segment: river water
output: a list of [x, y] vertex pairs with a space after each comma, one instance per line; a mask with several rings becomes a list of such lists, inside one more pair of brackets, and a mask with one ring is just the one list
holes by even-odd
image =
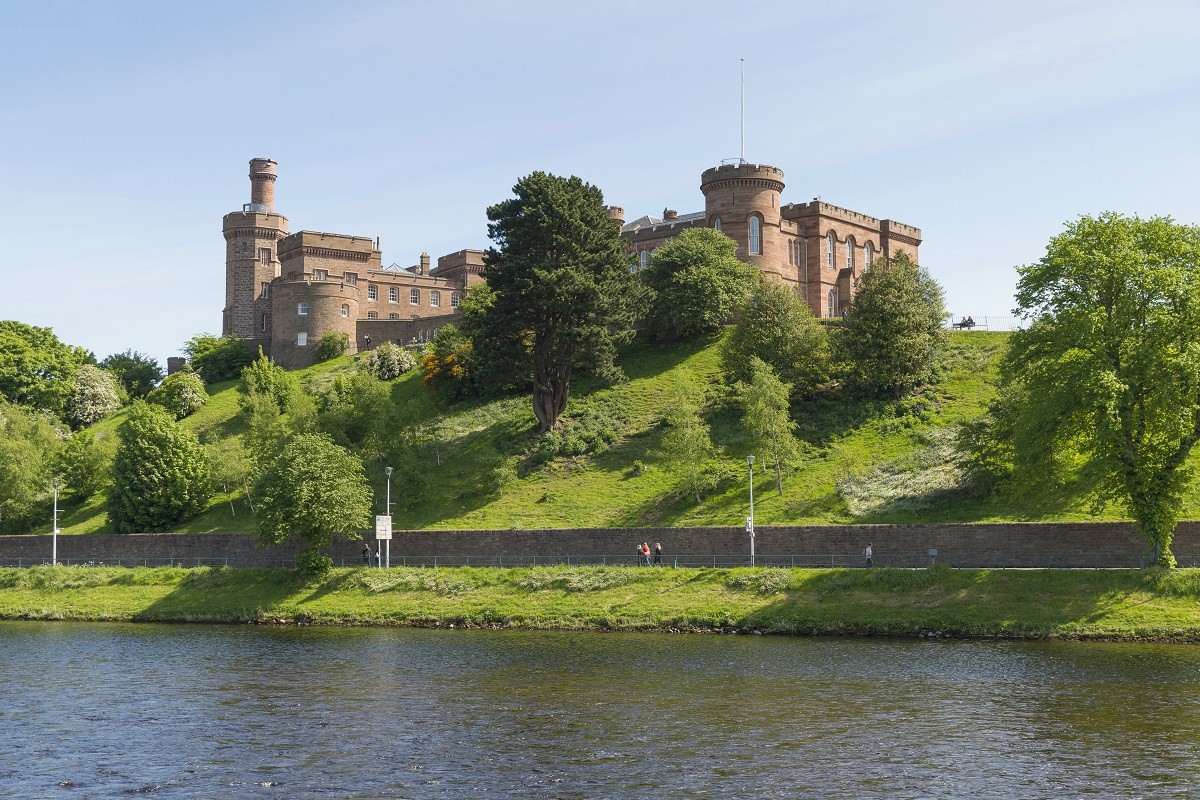
[[42, 623], [0, 623], [0, 798], [158, 798], [940, 798], [1188, 797], [1200, 790], [1200, 647], [1177, 645], [925, 641], [702, 635], [662, 635]]

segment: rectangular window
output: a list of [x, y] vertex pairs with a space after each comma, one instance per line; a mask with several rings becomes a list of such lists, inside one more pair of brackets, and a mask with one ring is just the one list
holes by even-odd
[[420, 305], [420, 290], [415, 288], [410, 289], [410, 304], [415, 305]]
[[395, 303], [399, 302], [399, 291], [398, 287], [389, 287], [389, 302]]
[[269, 292], [269, 283], [263, 282], [260, 285], [260, 298], [267, 299]]
[[259, 248], [259, 259], [261, 264], [268, 267], [271, 263], [271, 248]]
[[377, 300], [377, 286], [369, 283], [368, 288], [368, 300]]
[[460, 297], [459, 293], [455, 292], [451, 294], [451, 307], [455, 309], [459, 308], [460, 301]]
[[433, 307], [440, 307], [440, 291], [431, 291], [430, 296], [430, 305]]
[[348, 317], [349, 313], [349, 304], [341, 304], [341, 316]]
[[389, 319], [394, 320], [399, 320], [401, 316], [397, 313], [390, 313], [389, 315]]
[[300, 302], [297, 306], [297, 311], [298, 315], [303, 316], [308, 314], [308, 302]]
[[266, 333], [267, 329], [267, 316], [264, 314], [261, 319], [261, 331]]
[[302, 347], [307, 345], [307, 332], [298, 332], [296, 342], [297, 346], [302, 346]]
[[346, 284], [351, 286], [355, 286], [357, 282], [357, 273], [345, 273], [344, 280]]
[[377, 319], [377, 312], [373, 311], [369, 311], [367, 314], [367, 318], [372, 320]]
[[314, 271], [314, 280], [319, 281], [326, 281], [328, 277], [328, 271], [319, 269]]

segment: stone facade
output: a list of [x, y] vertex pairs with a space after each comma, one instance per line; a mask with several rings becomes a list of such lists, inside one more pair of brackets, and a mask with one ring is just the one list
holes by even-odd
[[[458, 303], [470, 287], [483, 279], [484, 252], [465, 249], [440, 257], [435, 268], [424, 252], [415, 266], [384, 266], [377, 238], [306, 230], [289, 234], [287, 218], [274, 211], [277, 163], [260, 157], [250, 161], [251, 201], [222, 219], [226, 246], [226, 298], [221, 331], [262, 346], [280, 366], [294, 368], [312, 364], [320, 340], [329, 331], [346, 334], [352, 354], [387, 340], [403, 344], [428, 341], [438, 329], [456, 319]], [[782, 205], [783, 171], [770, 165], [739, 163], [709, 168], [700, 177], [706, 210], [682, 215], [667, 208], [661, 218], [645, 216], [626, 224], [621, 207], [609, 207], [609, 218], [621, 226], [635, 269], [645, 265], [654, 249], [692, 226], [715, 227], [738, 242], [738, 257], [757, 266], [769, 278], [792, 288], [818, 317], [839, 317], [853, 293], [857, 279], [875, 258], [907, 253], [915, 260], [922, 237], [919, 228], [830, 205], [817, 198], [807, 203]]]

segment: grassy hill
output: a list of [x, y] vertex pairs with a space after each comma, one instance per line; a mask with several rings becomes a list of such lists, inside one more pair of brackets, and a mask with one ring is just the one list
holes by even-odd
[[[746, 447], [738, 410], [719, 371], [719, 336], [682, 344], [635, 343], [619, 361], [630, 380], [612, 388], [593, 390], [577, 381], [567, 416], [600, 420], [618, 436], [603, 452], [541, 461], [533, 454], [540, 440], [527, 396], [489, 402], [445, 405], [425, 390], [418, 370], [392, 382], [391, 396], [423, 434], [418, 463], [407, 465], [412, 481], [392, 480], [396, 528], [546, 528], [584, 526], [739, 525], [747, 512]], [[781, 496], [768, 469], [755, 470], [755, 514], [758, 524], [1123, 518], [1120, 508], [1095, 513], [1068, 488], [1043, 496], [974, 496], [964, 491], [955, 439], [961, 425], [981, 415], [995, 390], [996, 361], [1008, 334], [976, 331], [951, 333], [939, 382], [915, 397], [898, 402], [856, 403], [836, 394], [796, 402], [793, 408], [804, 456], [786, 476]], [[675, 386], [683, 381], [704, 387], [713, 438], [728, 466], [726, 480], [699, 503], [681, 490], [681, 470], [660, 452], [662, 415]], [[245, 429], [238, 414], [237, 381], [210, 386], [210, 403], [183, 423], [209, 441], [229, 441]], [[183, 531], [251, 531], [254, 525], [245, 496], [240, 489], [215, 495], [204, 514], [182, 526]], [[60, 524], [66, 533], [109, 532], [101, 497], [61, 514]], [[355, 368], [349, 356], [300, 371], [304, 384], [315, 388]], [[119, 414], [99, 424], [96, 429], [112, 434], [123, 417]], [[382, 504], [382, 468], [370, 471]], [[1184, 514], [1195, 516], [1200, 507], [1194, 500]]]

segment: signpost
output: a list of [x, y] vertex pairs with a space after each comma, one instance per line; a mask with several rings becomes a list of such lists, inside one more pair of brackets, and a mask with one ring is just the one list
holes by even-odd
[[392, 521], [390, 515], [377, 515], [375, 519], [377, 524], [375, 529], [377, 542], [385, 542], [385, 562], [390, 567], [390, 541], [392, 538]]

